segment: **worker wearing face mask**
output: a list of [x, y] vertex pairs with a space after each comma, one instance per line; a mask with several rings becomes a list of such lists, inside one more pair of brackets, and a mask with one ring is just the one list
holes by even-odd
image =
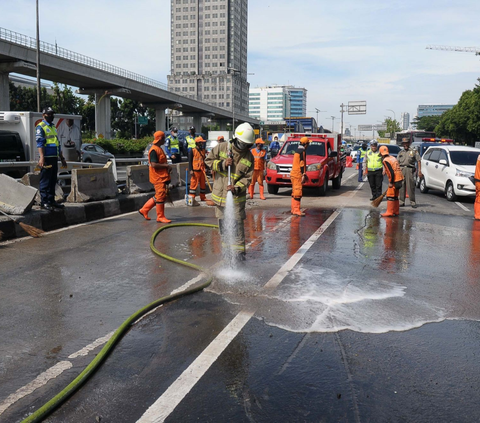
[[189, 196], [193, 198], [191, 203], [194, 207], [200, 205], [195, 201], [197, 187], [200, 186], [200, 201], [206, 201], [206, 185], [205, 162], [206, 151], [205, 150], [206, 141], [200, 136], [195, 139], [195, 148], [190, 148], [188, 153], [189, 157], [189, 169], [191, 177], [189, 188]]
[[[247, 188], [251, 182], [254, 166], [254, 159], [250, 150], [254, 142], [254, 131], [250, 124], [244, 123], [236, 128], [233, 139], [228, 142], [219, 143], [211, 150], [204, 163], [215, 173], [215, 178], [212, 195], [212, 199], [216, 206], [216, 216], [219, 220], [220, 232], [224, 246], [235, 253], [236, 258], [239, 262], [245, 260], [245, 242], [244, 221], [246, 217], [245, 209]], [[224, 217], [227, 195], [229, 191], [233, 194], [235, 229], [235, 241], [227, 240], [224, 236]]]

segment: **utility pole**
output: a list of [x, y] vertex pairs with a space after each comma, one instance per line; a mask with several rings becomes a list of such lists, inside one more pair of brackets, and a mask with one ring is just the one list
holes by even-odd
[[346, 107], [343, 103], [339, 106], [341, 107], [340, 113], [341, 111], [341, 129], [340, 133], [343, 138], [343, 121], [344, 107]]
[[37, 68], [36, 72], [37, 80], [37, 111], [41, 113], [41, 95], [40, 72], [40, 51], [39, 28], [39, 0], [36, 0], [36, 66]]

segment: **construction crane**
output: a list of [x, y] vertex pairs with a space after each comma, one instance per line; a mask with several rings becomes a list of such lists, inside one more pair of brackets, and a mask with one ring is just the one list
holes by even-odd
[[476, 55], [480, 55], [480, 48], [472, 47], [465, 47], [451, 46], [433, 45], [429, 45], [425, 48], [427, 49], [436, 50], [451, 51], [466, 52], [475, 53]]

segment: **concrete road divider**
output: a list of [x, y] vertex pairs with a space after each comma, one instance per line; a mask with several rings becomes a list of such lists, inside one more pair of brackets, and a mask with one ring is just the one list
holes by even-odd
[[71, 191], [67, 199], [68, 202], [77, 203], [102, 200], [109, 198], [115, 198], [117, 194], [117, 187], [112, 168], [112, 163], [108, 162], [103, 168], [79, 169], [72, 169], [71, 187]]
[[[35, 172], [31, 173], [28, 173], [23, 176], [20, 181], [24, 185], [39, 189], [40, 176], [40, 172]], [[61, 186], [57, 184], [55, 188], [55, 201], [62, 202], [64, 198], [63, 193]], [[41, 200], [40, 194], [38, 191], [35, 197], [35, 203], [40, 204]]]
[[126, 167], [126, 172], [127, 176], [126, 183], [126, 192], [129, 194], [135, 194], [153, 191], [154, 187], [149, 180], [149, 165], [133, 165]]
[[7, 175], [0, 174], [0, 209], [6, 213], [10, 214], [19, 215], [23, 214], [27, 211], [30, 210], [34, 202], [35, 196], [37, 194], [38, 190], [32, 187], [26, 186]]

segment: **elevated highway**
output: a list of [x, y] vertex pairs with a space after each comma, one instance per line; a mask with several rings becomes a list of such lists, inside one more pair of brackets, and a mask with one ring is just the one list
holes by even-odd
[[[154, 80], [101, 61], [73, 52], [49, 43], [40, 42], [41, 57], [40, 62], [42, 79], [58, 82], [79, 88], [78, 92], [82, 94], [94, 94], [96, 99], [96, 133], [109, 134], [111, 130], [110, 123], [110, 109], [108, 101], [103, 101], [112, 95], [136, 100], [155, 108], [156, 114], [157, 130], [165, 130], [165, 109], [174, 107], [182, 112], [186, 116], [193, 116], [195, 127], [201, 127], [201, 117], [207, 116], [216, 120], [223, 126], [234, 118], [236, 122], [248, 122], [253, 125], [258, 125], [259, 121], [241, 113], [231, 111], [214, 106], [168, 91], [167, 85]], [[9, 89], [8, 76], [11, 72], [36, 77], [36, 39], [5, 29], [0, 27], [0, 110], [9, 110]]]

